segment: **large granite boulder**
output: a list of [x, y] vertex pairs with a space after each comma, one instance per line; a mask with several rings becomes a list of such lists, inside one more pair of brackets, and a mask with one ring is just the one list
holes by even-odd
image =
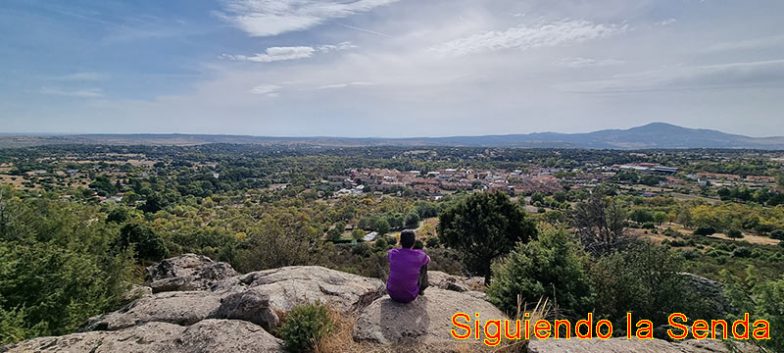
[[146, 280], [148, 284], [152, 289], [154, 293], [170, 291], [208, 290], [217, 282], [238, 275], [238, 274], [229, 264], [221, 262], [215, 262], [208, 257], [192, 254], [187, 254], [164, 260], [157, 264], [146, 269]]
[[187, 328], [177, 339], [177, 344], [171, 352], [196, 353], [254, 353], [283, 352], [281, 341], [270, 334], [262, 328], [250, 322], [237, 320], [220, 320], [209, 319], [200, 322]]
[[191, 325], [207, 318], [220, 307], [221, 297], [213, 293], [204, 291], [189, 291], [185, 292], [172, 292], [158, 293], [151, 296], [142, 298], [117, 311], [90, 320], [85, 329], [90, 330], [117, 330], [130, 327], [149, 322], [162, 322], [180, 325]]
[[210, 313], [209, 317], [214, 318], [240, 320], [247, 321], [261, 326], [269, 330], [274, 328], [279, 324], [279, 319], [276, 313], [270, 309], [269, 297], [265, 295], [252, 291], [246, 291], [229, 294], [221, 298], [220, 306], [214, 311]]
[[239, 291], [251, 291], [268, 296], [271, 309], [278, 311], [288, 311], [297, 305], [305, 303], [321, 302], [339, 311], [348, 312], [365, 306], [383, 295], [385, 291], [384, 283], [379, 280], [346, 273], [317, 266], [294, 266], [249, 273], [238, 277], [232, 281], [225, 281], [215, 287], [220, 290]]
[[436, 288], [428, 288], [424, 295], [417, 298], [414, 302], [406, 304], [400, 304], [393, 301], [387, 296], [378, 299], [360, 311], [359, 315], [354, 328], [353, 336], [355, 340], [364, 341], [387, 345], [406, 344], [444, 344], [451, 345], [457, 343], [450, 333], [454, 327], [452, 323], [452, 317], [455, 313], [462, 312], [469, 314], [473, 318], [475, 313], [479, 313], [482, 320], [499, 319], [507, 319], [506, 315], [489, 303], [485, 301], [464, 293]]
[[280, 341], [265, 331], [260, 327], [248, 322], [233, 320], [204, 320], [189, 327], [159, 322], [151, 322], [116, 331], [96, 331], [72, 334], [59, 337], [44, 337], [26, 341], [6, 348], [8, 353], [50, 352], [55, 353], [197, 353], [262, 353], [283, 352]]

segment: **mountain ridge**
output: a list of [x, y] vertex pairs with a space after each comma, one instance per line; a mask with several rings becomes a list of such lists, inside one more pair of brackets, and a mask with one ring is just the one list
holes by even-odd
[[179, 133], [157, 134], [146, 133], [132, 134], [66, 134], [48, 135], [0, 134], [0, 147], [21, 147], [58, 144], [158, 145], [195, 145], [217, 143], [273, 145], [278, 144], [295, 144], [348, 147], [393, 145], [400, 146], [516, 147], [523, 148], [574, 148], [630, 150], [637, 149], [676, 149], [709, 148], [777, 150], [784, 150], [784, 136], [760, 137], [752, 137], [701, 128], [688, 128], [661, 122], [654, 122], [648, 124], [627, 129], [607, 129], [581, 133], [540, 132], [520, 134], [432, 137], [410, 137], [394, 138], [372, 137], [333, 137], [327, 136], [287, 137], [213, 134], [183, 134]]

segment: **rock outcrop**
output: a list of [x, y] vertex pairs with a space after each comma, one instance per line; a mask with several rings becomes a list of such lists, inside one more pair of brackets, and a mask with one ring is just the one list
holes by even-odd
[[84, 332], [58, 337], [45, 337], [27, 341], [10, 347], [0, 348], [0, 352], [55, 352], [84, 353], [113, 352], [279, 352], [281, 342], [267, 332], [279, 324], [277, 312], [286, 312], [298, 304], [320, 302], [347, 313], [360, 309], [383, 295], [384, 287], [381, 281], [314, 266], [288, 267], [239, 275], [230, 265], [192, 254], [187, 254], [178, 257], [167, 259], [156, 265], [148, 267], [146, 272], [147, 286], [136, 286], [129, 298], [139, 298], [119, 310], [93, 318], [83, 327]]
[[[0, 348], [2, 353], [55, 352], [80, 353], [246, 353], [282, 352], [281, 341], [269, 333], [279, 324], [278, 313], [287, 312], [298, 304], [320, 302], [356, 320], [353, 327], [347, 325], [344, 334], [352, 336], [360, 351], [399, 352], [452, 352], [485, 350], [477, 340], [457, 343], [450, 335], [452, 314], [463, 311], [475, 318], [477, 312], [482, 320], [505, 318], [504, 314], [483, 299], [481, 279], [462, 278], [439, 272], [431, 272], [431, 286], [422, 297], [406, 305], [395, 303], [385, 295], [382, 281], [315, 266], [288, 267], [239, 275], [227, 264], [213, 261], [206, 257], [189, 254], [163, 261], [147, 269], [147, 285], [135, 287], [131, 296], [135, 300], [119, 310], [91, 319], [82, 332], [58, 337], [43, 337]], [[613, 338], [607, 341], [547, 341], [531, 342], [529, 348], [531, 353], [566, 353], [575, 352], [596, 353], [645, 352], [668, 353], [729, 353], [722, 343], [708, 341], [675, 343], [658, 340], [639, 342]]]
[[365, 306], [385, 293], [384, 284], [379, 280], [355, 275], [316, 266], [294, 266], [250, 273], [222, 282], [217, 288], [232, 291], [252, 291], [269, 296], [270, 306], [275, 311], [287, 311], [299, 304], [317, 302], [324, 303], [340, 311], [347, 312]]
[[473, 318], [475, 313], [479, 313], [482, 320], [497, 319], [507, 319], [506, 315], [489, 303], [485, 301], [460, 292], [435, 288], [426, 289], [425, 295], [408, 304], [400, 304], [393, 301], [387, 296], [376, 300], [360, 312], [355, 327], [353, 335], [355, 340], [372, 342], [386, 345], [419, 343], [430, 344], [455, 344], [455, 339], [449, 334], [452, 327], [452, 316], [458, 312], [464, 312], [470, 309], [469, 315]]
[[116, 331], [95, 331], [73, 334], [60, 337], [44, 337], [23, 342], [10, 348], [9, 353], [49, 352], [86, 353], [263, 353], [282, 352], [280, 341], [258, 326], [248, 322], [233, 320], [204, 320], [190, 326], [183, 326], [159, 322], [150, 322]]
[[186, 254], [181, 256], [164, 260], [157, 264], [146, 269], [146, 280], [154, 293], [172, 291], [208, 290], [217, 282], [237, 275], [237, 273], [229, 264], [221, 262], [215, 262], [208, 257], [192, 254]]

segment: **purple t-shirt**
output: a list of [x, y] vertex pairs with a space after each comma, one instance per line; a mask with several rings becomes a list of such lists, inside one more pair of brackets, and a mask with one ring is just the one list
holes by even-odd
[[387, 291], [391, 298], [397, 302], [406, 303], [413, 301], [419, 295], [419, 286], [418, 281], [421, 267], [429, 263], [430, 259], [423, 250], [415, 249], [395, 248], [388, 251], [388, 257], [390, 269], [390, 273], [387, 282]]

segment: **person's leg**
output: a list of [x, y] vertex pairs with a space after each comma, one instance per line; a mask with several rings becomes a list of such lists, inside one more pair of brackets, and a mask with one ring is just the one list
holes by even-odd
[[427, 265], [425, 265], [421, 267], [418, 281], [419, 287], [419, 295], [423, 295], [425, 290], [429, 285], [428, 277], [427, 272], [428, 272]]

